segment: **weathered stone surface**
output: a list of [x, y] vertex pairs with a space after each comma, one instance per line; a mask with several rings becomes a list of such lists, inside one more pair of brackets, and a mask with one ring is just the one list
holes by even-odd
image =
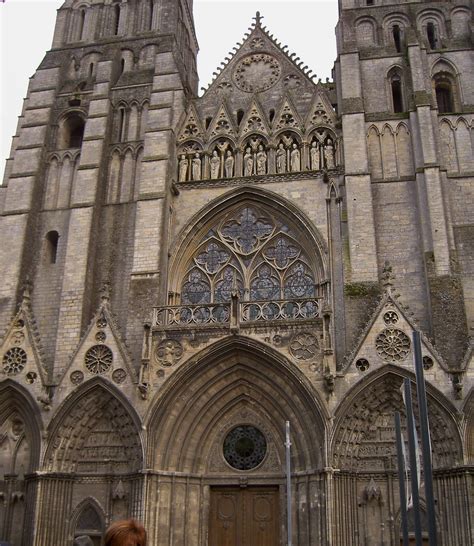
[[[258, 15], [242, 45], [228, 58], [201, 98], [197, 96], [196, 42], [191, 1], [166, 0], [81, 3], [67, 0], [59, 11], [53, 44], [31, 82], [0, 192], [0, 277], [0, 538], [16, 546], [99, 544], [102, 531], [113, 520], [132, 516], [144, 521], [153, 546], [206, 546], [219, 535], [218, 499], [238, 503], [226, 522], [237, 533], [249, 531], [247, 521], [260, 521], [256, 534], [271, 528], [276, 535], [263, 543], [283, 543], [286, 523], [284, 421], [291, 423], [295, 544], [329, 546], [400, 545], [400, 530], [393, 415], [396, 410], [406, 415], [399, 389], [405, 376], [413, 378], [412, 329], [420, 328], [430, 419], [440, 540], [444, 545], [469, 546], [472, 542], [474, 423], [472, 332], [474, 317], [473, 109], [474, 97], [470, 12], [462, 3], [420, 2], [386, 4], [341, 0], [335, 82], [316, 82], [271, 35]], [[289, 10], [289, 25], [303, 15]]]

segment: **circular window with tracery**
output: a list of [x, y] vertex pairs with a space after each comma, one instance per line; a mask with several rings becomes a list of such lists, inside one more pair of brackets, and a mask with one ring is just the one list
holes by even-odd
[[104, 345], [95, 345], [88, 350], [85, 355], [85, 365], [87, 369], [90, 373], [99, 375], [104, 373], [108, 371], [112, 364], [113, 358], [113, 354], [110, 348]]
[[401, 330], [393, 328], [387, 328], [378, 335], [376, 339], [376, 349], [378, 354], [385, 360], [395, 362], [405, 360], [409, 353], [410, 352], [411, 344], [409, 337]]
[[18, 347], [13, 347], [7, 351], [4, 355], [3, 360], [3, 369], [7, 374], [11, 375], [15, 375], [21, 372], [24, 368], [26, 364], [27, 360], [27, 356], [26, 352], [22, 349]]
[[229, 465], [238, 470], [249, 470], [255, 468], [262, 462], [265, 457], [267, 449], [267, 442], [262, 432], [255, 427], [246, 425], [241, 425], [231, 430], [227, 435], [224, 441], [223, 450], [225, 459]]

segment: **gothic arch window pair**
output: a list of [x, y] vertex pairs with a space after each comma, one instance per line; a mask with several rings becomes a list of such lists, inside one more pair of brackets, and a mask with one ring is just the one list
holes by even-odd
[[286, 300], [317, 297], [319, 290], [319, 276], [315, 267], [301, 241], [301, 236], [280, 217], [255, 204], [243, 204], [229, 212], [213, 225], [201, 239], [185, 269], [180, 288], [181, 304], [196, 305], [207, 303], [220, 303], [230, 301], [232, 294], [239, 295], [242, 300], [253, 301]]

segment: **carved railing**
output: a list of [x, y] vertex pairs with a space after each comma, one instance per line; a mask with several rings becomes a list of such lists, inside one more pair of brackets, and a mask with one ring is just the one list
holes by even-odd
[[199, 326], [217, 324], [226, 324], [230, 323], [231, 303], [223, 304], [207, 304], [195, 306], [172, 306], [157, 308], [153, 308], [153, 326]]
[[236, 297], [232, 302], [226, 303], [180, 306], [172, 306], [153, 308], [152, 326], [160, 328], [167, 327], [179, 327], [228, 326], [239, 326], [254, 322], [275, 321], [311, 320], [321, 317], [322, 298], [314, 298], [295, 300], [241, 302]]
[[314, 319], [320, 317], [320, 300], [315, 298], [311, 298], [313, 299], [250, 302], [243, 302], [240, 304], [241, 308], [240, 318], [242, 323], [251, 322], [282, 320], [284, 321], [291, 320]]

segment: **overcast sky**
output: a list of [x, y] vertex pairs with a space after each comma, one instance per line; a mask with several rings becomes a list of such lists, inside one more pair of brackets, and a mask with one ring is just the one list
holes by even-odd
[[[194, 10], [196, 27], [200, 48], [198, 67], [200, 78], [200, 87], [205, 87], [212, 78], [212, 74], [248, 29], [257, 10], [264, 16], [263, 23], [276, 38], [299, 56], [323, 81], [330, 76], [336, 53], [334, 28], [337, 22], [337, 0], [194, 0]], [[64, 0], [4, 0], [0, 0], [0, 126], [1, 133], [0, 150], [0, 182], [3, 176], [4, 162], [9, 155], [11, 139], [16, 130], [17, 118], [21, 111], [22, 101], [26, 93], [29, 77], [33, 75], [45, 53], [51, 46], [56, 14]]]

